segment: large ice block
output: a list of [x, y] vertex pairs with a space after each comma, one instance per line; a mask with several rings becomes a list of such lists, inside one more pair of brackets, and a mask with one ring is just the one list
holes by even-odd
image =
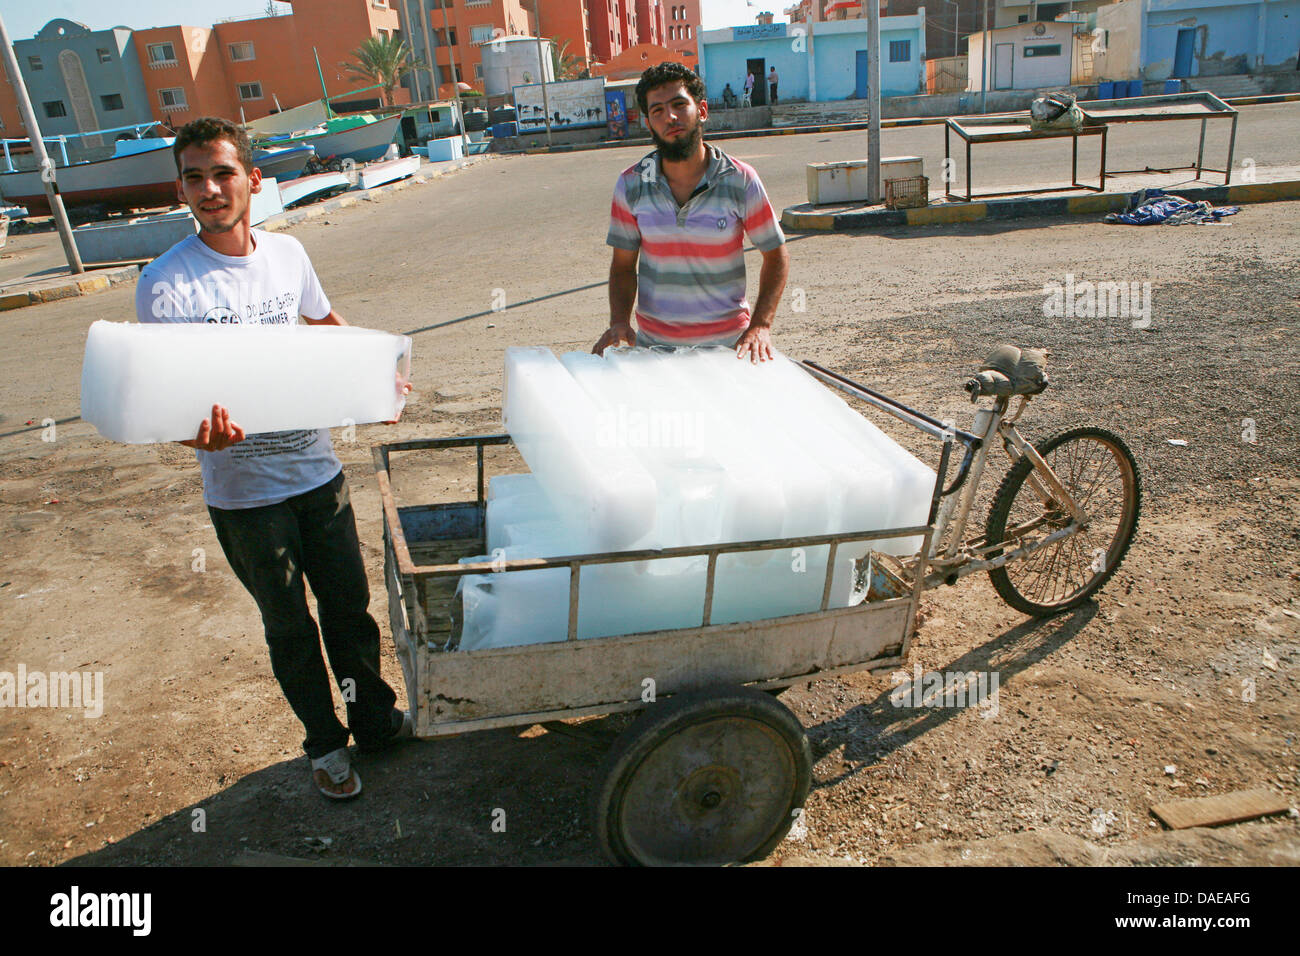
[[201, 323], [114, 323], [100, 320], [89, 326], [81, 384], [81, 416], [107, 438], [131, 444], [194, 439], [201, 421], [210, 417], [212, 405], [221, 403], [247, 434], [296, 429], [311, 429], [394, 420], [404, 406], [403, 383], [410, 378], [411, 338], [356, 327], [229, 325]]
[[[495, 557], [517, 558], [751, 541], [881, 529], [924, 523], [935, 474], [784, 356], [758, 366], [738, 361], [730, 349], [610, 349], [601, 357], [572, 352], [559, 360], [544, 349], [509, 349], [507, 355], [505, 423], [533, 474], [495, 477], [488, 488], [487, 542]], [[698, 625], [701, 621], [708, 560], [701, 556], [589, 567], [583, 571], [576, 635], [582, 639]], [[461, 648], [471, 649], [566, 639], [570, 574], [558, 569], [471, 576], [460, 588], [465, 614]], [[830, 548], [824, 545], [722, 555], [718, 558], [711, 621], [718, 624], [806, 613], [820, 609]], [[915, 551], [915, 543], [892, 539], [843, 544], [837, 551], [827, 606], [844, 607], [859, 601], [857, 564], [870, 550]]]
[[649, 471], [626, 449], [597, 447], [598, 408], [549, 349], [518, 347], [506, 349], [506, 385], [502, 411], [506, 429], [556, 510], [593, 552], [628, 549], [655, 527], [657, 486]]

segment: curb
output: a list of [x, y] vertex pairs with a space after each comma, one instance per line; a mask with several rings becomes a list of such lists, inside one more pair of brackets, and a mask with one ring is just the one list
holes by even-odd
[[97, 293], [126, 282], [134, 282], [139, 274], [139, 266], [131, 265], [88, 271], [80, 275], [39, 282], [22, 289], [15, 289], [0, 293], [0, 311], [7, 311], [27, 306]]
[[[706, 133], [708, 141], [772, 136], [867, 130], [870, 125], [867, 120], [849, 122], [783, 127], [767, 127], [753, 130], [711, 131]], [[637, 146], [653, 147], [653, 141], [647, 137], [617, 141], [530, 147], [520, 150], [512, 150], [499, 155], [538, 155], [552, 153], [564, 153]], [[1232, 98], [1224, 101], [1232, 106], [1260, 105], [1276, 103], [1300, 101], [1300, 93], [1284, 93]], [[882, 119], [879, 126], [883, 129], [944, 124], [950, 116], [943, 116]]]
[[[781, 213], [782, 228], [803, 231], [841, 231], [906, 226], [941, 225], [989, 220], [1008, 220], [1075, 215], [1095, 215], [1122, 211], [1127, 205], [1131, 192], [1062, 197], [1026, 197], [966, 202], [948, 202], [921, 208], [898, 210], [877, 209], [836, 213], [816, 213], [804, 204], [788, 207]], [[1177, 194], [1189, 199], [1217, 204], [1243, 204], [1300, 199], [1300, 179], [1275, 182], [1193, 187], [1178, 190]]]

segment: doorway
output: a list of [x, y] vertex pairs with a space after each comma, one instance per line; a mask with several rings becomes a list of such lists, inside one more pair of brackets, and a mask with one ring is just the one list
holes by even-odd
[[994, 47], [993, 82], [992, 89], [997, 90], [1009, 90], [1013, 88], [1014, 43], [996, 43]]
[[868, 50], [858, 50], [856, 52], [855, 99], [868, 99], [869, 93]]
[[1172, 78], [1185, 78], [1191, 76], [1196, 28], [1182, 28], [1178, 31]]
[[[746, 61], [747, 72], [753, 75], [755, 79], [751, 101], [751, 106], [760, 106], [767, 105], [767, 91], [766, 66], [764, 58], [753, 58]], [[742, 77], [742, 90], [744, 82]]]

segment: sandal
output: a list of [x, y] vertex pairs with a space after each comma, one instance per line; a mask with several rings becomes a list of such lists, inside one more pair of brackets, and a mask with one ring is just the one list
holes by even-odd
[[[313, 773], [313, 781], [324, 796], [334, 800], [346, 800], [354, 798], [362, 792], [361, 778], [351, 766], [347, 748], [340, 748], [322, 757], [310, 760]], [[324, 771], [331, 783], [341, 785], [351, 781], [355, 782], [355, 788], [349, 793], [337, 793], [320, 784], [316, 777], [316, 771]]]

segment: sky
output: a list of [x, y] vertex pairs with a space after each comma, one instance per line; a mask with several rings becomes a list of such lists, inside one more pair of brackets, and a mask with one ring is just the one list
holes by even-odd
[[[51, 19], [64, 18], [85, 23], [93, 29], [104, 29], [121, 24], [136, 29], [177, 24], [206, 26], [226, 17], [258, 15], [265, 9], [265, 0], [87, 0], [0, 0], [0, 13], [13, 40], [29, 39]], [[773, 12], [777, 21], [787, 20], [782, 11], [792, 0], [770, 3], [763, 0], [746, 0], [702, 0], [702, 29], [710, 29], [754, 23], [757, 14], [765, 10]], [[282, 5], [281, 9], [287, 13], [290, 8]]]

